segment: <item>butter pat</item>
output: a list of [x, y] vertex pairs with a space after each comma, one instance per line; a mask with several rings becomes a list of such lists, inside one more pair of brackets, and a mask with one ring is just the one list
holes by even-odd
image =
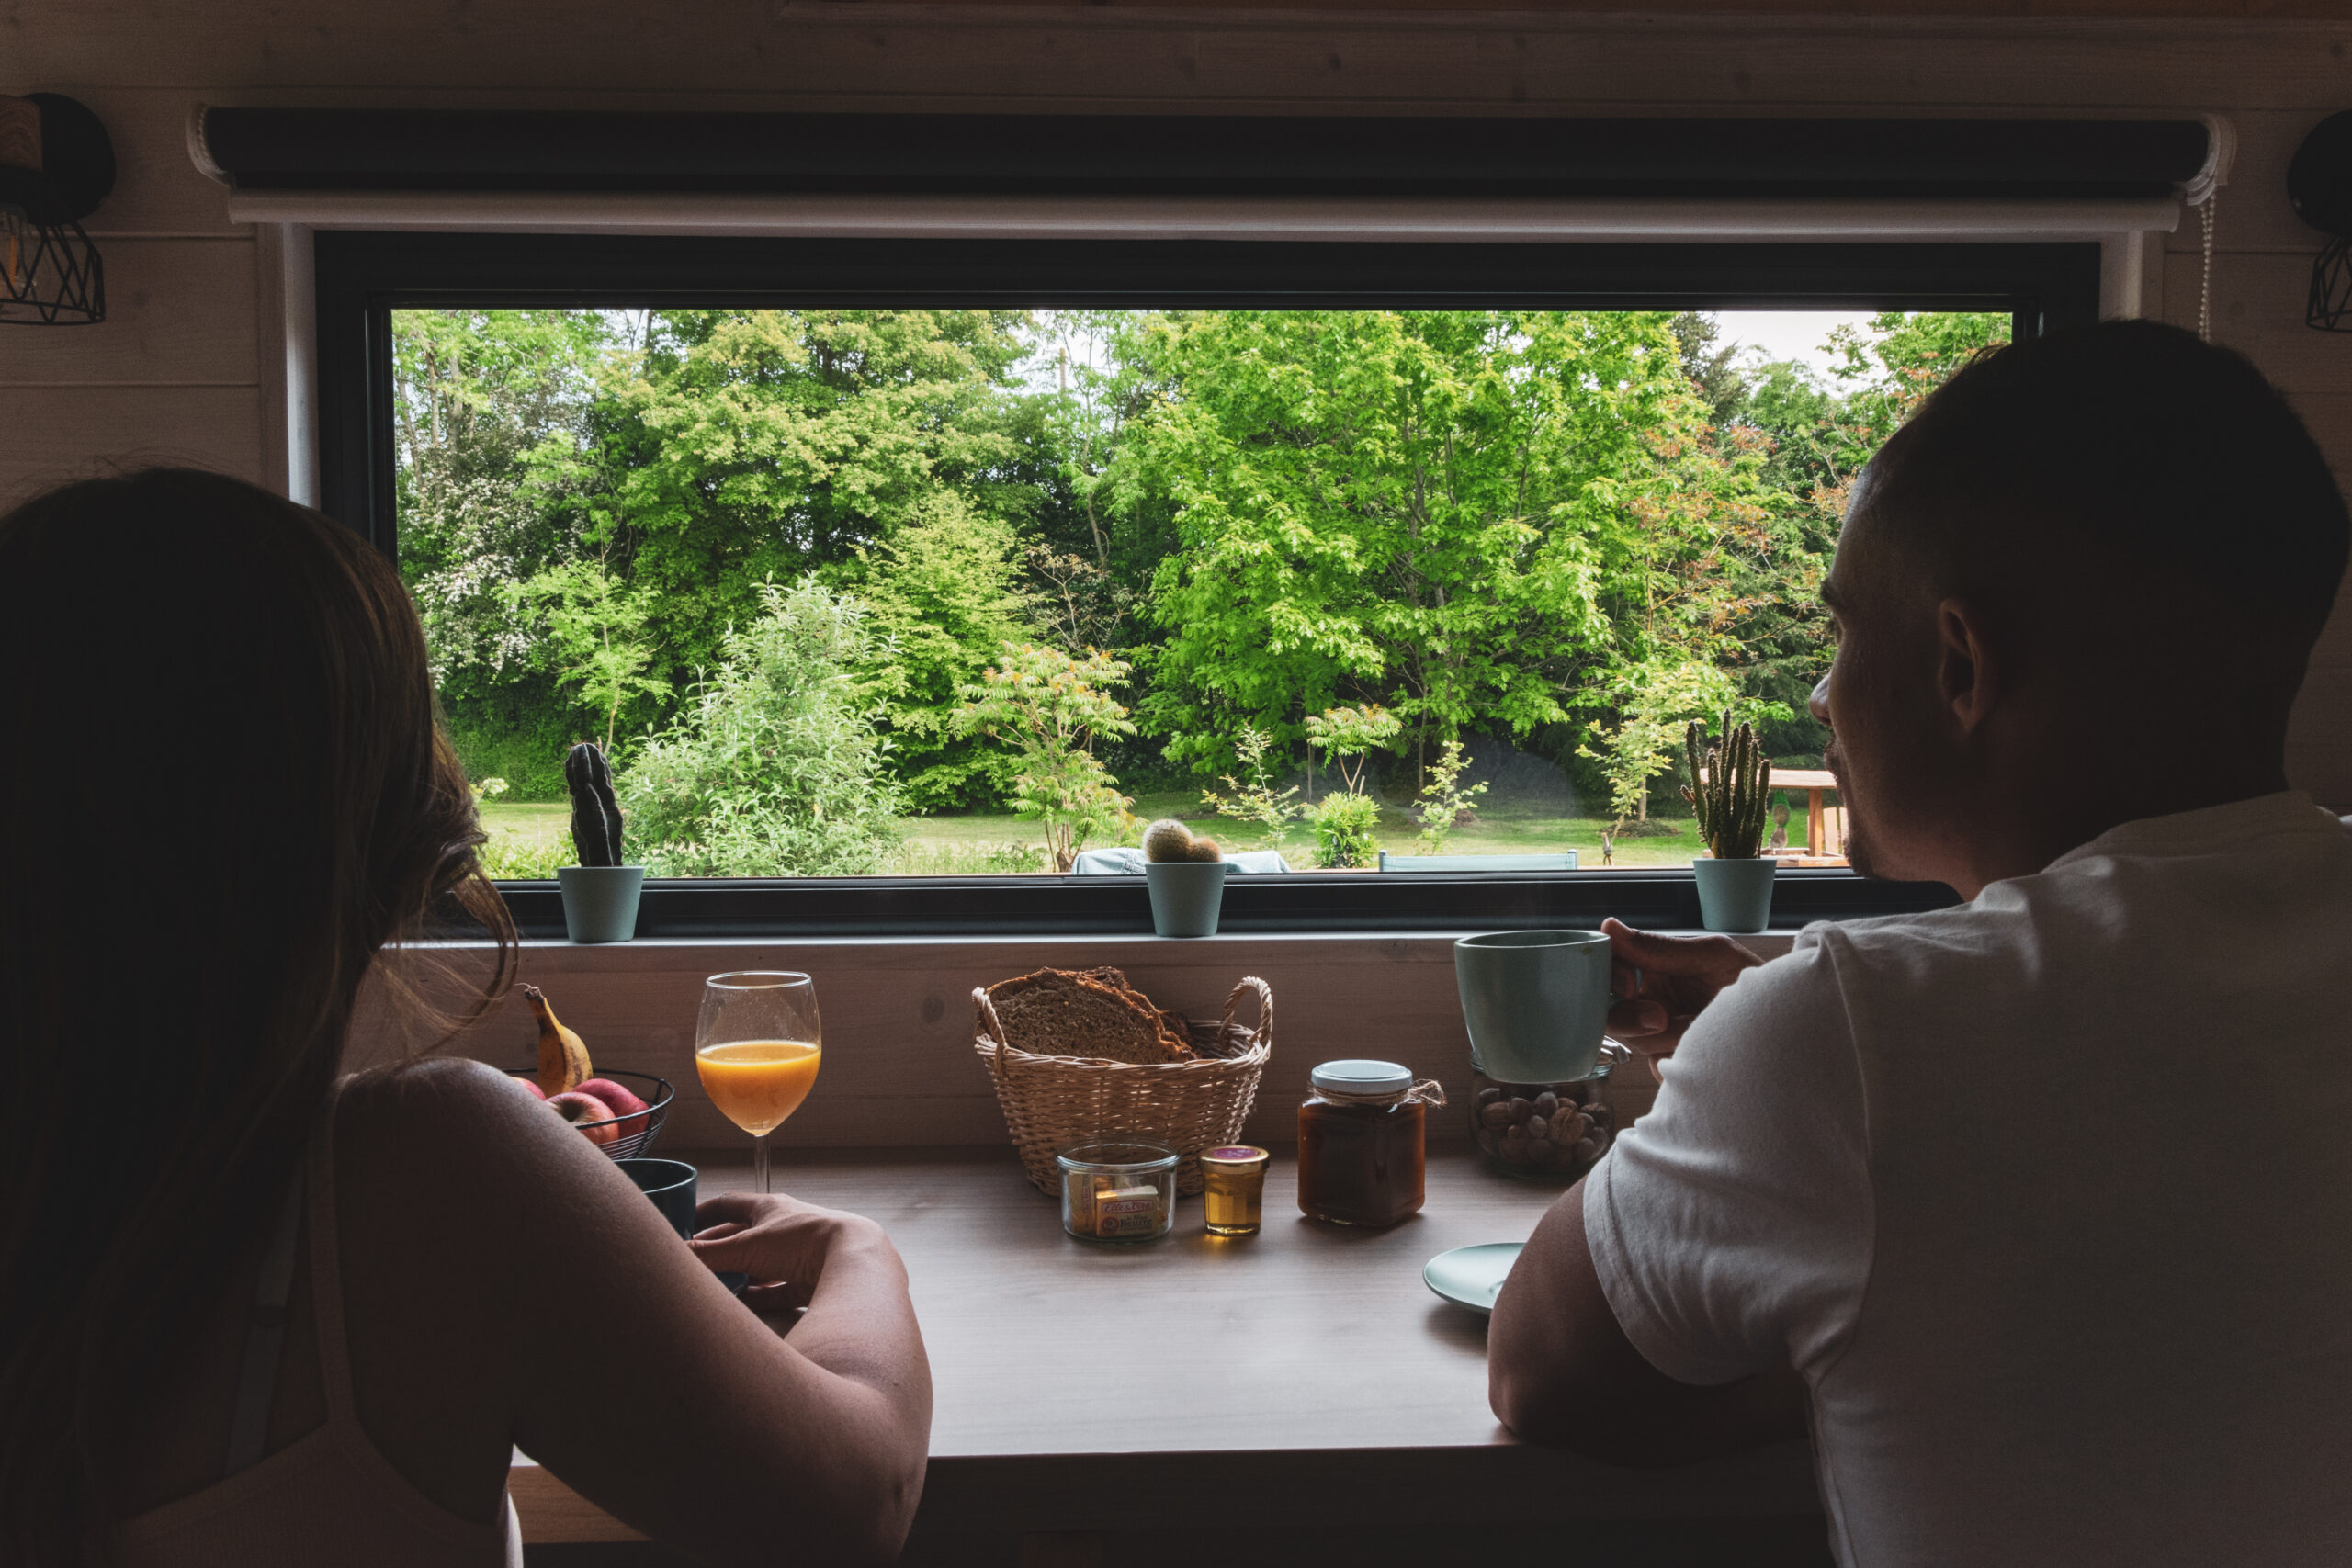
[[1133, 1187], [1101, 1187], [1096, 1190], [1093, 1207], [1093, 1235], [1103, 1237], [1150, 1235], [1161, 1228], [1159, 1190], [1148, 1185]]

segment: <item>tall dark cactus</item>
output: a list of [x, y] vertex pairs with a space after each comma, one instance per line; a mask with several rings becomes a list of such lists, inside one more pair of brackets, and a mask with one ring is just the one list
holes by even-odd
[[1686, 728], [1686, 753], [1691, 783], [1681, 791], [1695, 809], [1702, 838], [1715, 859], [1747, 859], [1758, 855], [1770, 805], [1769, 763], [1752, 726], [1745, 721], [1734, 728], [1727, 710], [1722, 719], [1724, 740], [1709, 745], [1706, 727], [1694, 719]]
[[609, 767], [603, 751], [592, 741], [576, 744], [567, 756], [564, 772], [572, 804], [571, 830], [581, 866], [616, 866], [624, 864], [622, 852], [623, 818], [614, 792]]

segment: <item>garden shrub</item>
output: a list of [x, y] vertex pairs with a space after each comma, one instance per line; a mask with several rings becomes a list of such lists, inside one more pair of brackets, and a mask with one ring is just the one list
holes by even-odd
[[1360, 794], [1340, 793], [1328, 795], [1315, 807], [1311, 818], [1316, 839], [1315, 864], [1319, 868], [1346, 869], [1376, 863], [1380, 847], [1377, 838], [1380, 810], [1377, 800]]
[[485, 872], [495, 880], [553, 879], [559, 866], [577, 863], [568, 837], [549, 839], [493, 828], [478, 854]]
[[652, 874], [676, 876], [796, 876], [876, 874], [899, 847], [899, 787], [886, 771], [886, 744], [876, 731], [876, 706], [856, 672], [872, 665], [876, 649], [856, 601], [830, 592], [809, 575], [789, 586], [761, 585], [761, 616], [724, 636], [719, 668], [694, 687], [681, 715], [665, 729], [647, 736], [617, 783], [630, 842]]

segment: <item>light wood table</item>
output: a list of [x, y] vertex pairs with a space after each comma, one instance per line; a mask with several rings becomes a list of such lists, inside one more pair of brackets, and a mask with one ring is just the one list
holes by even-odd
[[1829, 843], [1823, 796], [1837, 790], [1836, 775], [1831, 771], [1771, 768], [1769, 773], [1768, 788], [1804, 790], [1807, 796], [1806, 856], [1825, 863], [1843, 863], [1843, 843]]
[[[1425, 1212], [1385, 1233], [1315, 1225], [1296, 1213], [1295, 1164], [1279, 1153], [1268, 1176], [1265, 1229], [1250, 1239], [1208, 1237], [1197, 1199], [1181, 1200], [1172, 1237], [1139, 1247], [1079, 1243], [1061, 1233], [1056, 1203], [1027, 1186], [1009, 1148], [781, 1156], [777, 1181], [799, 1197], [866, 1213], [884, 1224], [906, 1259], [937, 1386], [932, 1460], [915, 1540], [1199, 1528], [1210, 1499], [1218, 1527], [1240, 1531], [1297, 1522], [1302, 1513], [1426, 1526], [1572, 1508], [1589, 1519], [1782, 1518], [1818, 1511], [1808, 1454], [1801, 1444], [1668, 1472], [1626, 1472], [1514, 1441], [1487, 1407], [1484, 1319], [1430, 1294], [1419, 1276], [1428, 1258], [1458, 1245], [1524, 1239], [1558, 1190], [1489, 1173], [1469, 1151], [1432, 1151]], [[517, 1462], [513, 1487], [526, 1541], [627, 1540], [632, 1532], [527, 1462]], [[698, 1164], [705, 1193], [749, 1186], [741, 1156], [663, 1152]], [[1137, 1455], [1114, 1473], [1102, 1461]]]

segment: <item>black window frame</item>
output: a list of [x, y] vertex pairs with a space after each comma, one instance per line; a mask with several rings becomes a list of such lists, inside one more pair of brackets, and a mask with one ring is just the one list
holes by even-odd
[[[347, 230], [319, 232], [314, 244], [322, 506], [397, 559], [391, 316], [399, 309], [894, 307], [1690, 310], [1783, 309], [2007, 311], [2019, 339], [2097, 320], [2101, 257], [2096, 242], [1704, 243], [1659, 243], [729, 238]], [[640, 938], [1133, 933], [1150, 930], [1141, 877], [1031, 876], [650, 880], [640, 909]], [[1229, 933], [1400, 931], [1594, 922], [1606, 913], [1653, 926], [1697, 926], [1696, 885], [1687, 870], [1611, 870], [1562, 873], [1302, 874], [1229, 880], [1220, 929]], [[1942, 885], [1876, 882], [1844, 870], [1783, 870], [1773, 903], [1773, 926], [1948, 907], [1957, 898]], [[509, 882], [500, 885], [526, 935], [560, 935], [560, 903], [553, 882]]]

